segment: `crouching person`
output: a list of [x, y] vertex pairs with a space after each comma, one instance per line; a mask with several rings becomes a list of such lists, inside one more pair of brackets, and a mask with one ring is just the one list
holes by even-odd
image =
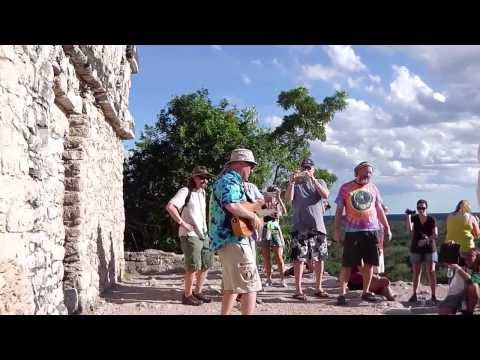
[[449, 288], [446, 298], [440, 303], [439, 312], [441, 315], [456, 314], [460, 309], [463, 315], [472, 315], [480, 297], [479, 289], [480, 277], [480, 251], [471, 248], [464, 257], [465, 264], [464, 268], [457, 264], [453, 264], [449, 265], [455, 272], [451, 282]]
[[[202, 304], [211, 302], [211, 299], [202, 294], [202, 287], [205, 281], [208, 269], [212, 263], [213, 255], [209, 248], [209, 240], [206, 222], [206, 208], [205, 189], [208, 183], [208, 179], [212, 177], [205, 167], [201, 166], [197, 166], [193, 170], [187, 187], [182, 187], [172, 199], [167, 204], [166, 209], [175, 222], [179, 224], [179, 229], [178, 233], [182, 250], [184, 254], [185, 267], [184, 284], [185, 288], [182, 298], [182, 304], [197, 306]], [[195, 292], [193, 290], [193, 285], [195, 276], [196, 280]]]

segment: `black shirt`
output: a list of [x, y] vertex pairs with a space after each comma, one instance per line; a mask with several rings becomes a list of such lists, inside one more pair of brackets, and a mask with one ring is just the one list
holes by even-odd
[[436, 226], [436, 220], [432, 216], [428, 215], [426, 220], [424, 224], [421, 223], [419, 215], [414, 215], [411, 219], [413, 224], [411, 248], [410, 249], [412, 253], [432, 253], [436, 251], [436, 245], [435, 241], [429, 241], [425, 246], [419, 246], [418, 242], [423, 239], [425, 235], [430, 237], [434, 234], [434, 230]]

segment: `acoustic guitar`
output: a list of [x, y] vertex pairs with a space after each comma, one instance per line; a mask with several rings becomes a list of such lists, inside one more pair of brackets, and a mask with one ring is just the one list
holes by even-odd
[[[235, 236], [242, 237], [251, 237], [256, 230], [249, 220], [247, 219], [232, 215], [231, 222], [232, 231]], [[245, 208], [250, 211], [255, 212], [260, 219], [266, 216], [273, 216], [276, 211], [275, 209], [262, 209], [260, 205], [256, 203], [248, 202], [241, 202], [240, 204]]]

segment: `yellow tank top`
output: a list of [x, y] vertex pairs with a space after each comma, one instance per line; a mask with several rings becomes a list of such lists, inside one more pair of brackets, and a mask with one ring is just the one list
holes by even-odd
[[454, 215], [450, 215], [447, 221], [447, 240], [451, 240], [460, 245], [460, 252], [466, 252], [470, 249], [475, 247], [473, 234], [472, 233], [472, 228], [469, 222], [471, 215], [467, 214], [458, 214]]

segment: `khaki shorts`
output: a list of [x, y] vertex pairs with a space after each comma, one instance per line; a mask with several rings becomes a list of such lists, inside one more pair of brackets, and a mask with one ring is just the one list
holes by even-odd
[[250, 243], [247, 245], [232, 243], [228, 243], [219, 250], [218, 251], [219, 256], [223, 269], [223, 290], [228, 291], [233, 291], [233, 293], [247, 293], [260, 291], [262, 287], [259, 274], [256, 266], [254, 257]]

